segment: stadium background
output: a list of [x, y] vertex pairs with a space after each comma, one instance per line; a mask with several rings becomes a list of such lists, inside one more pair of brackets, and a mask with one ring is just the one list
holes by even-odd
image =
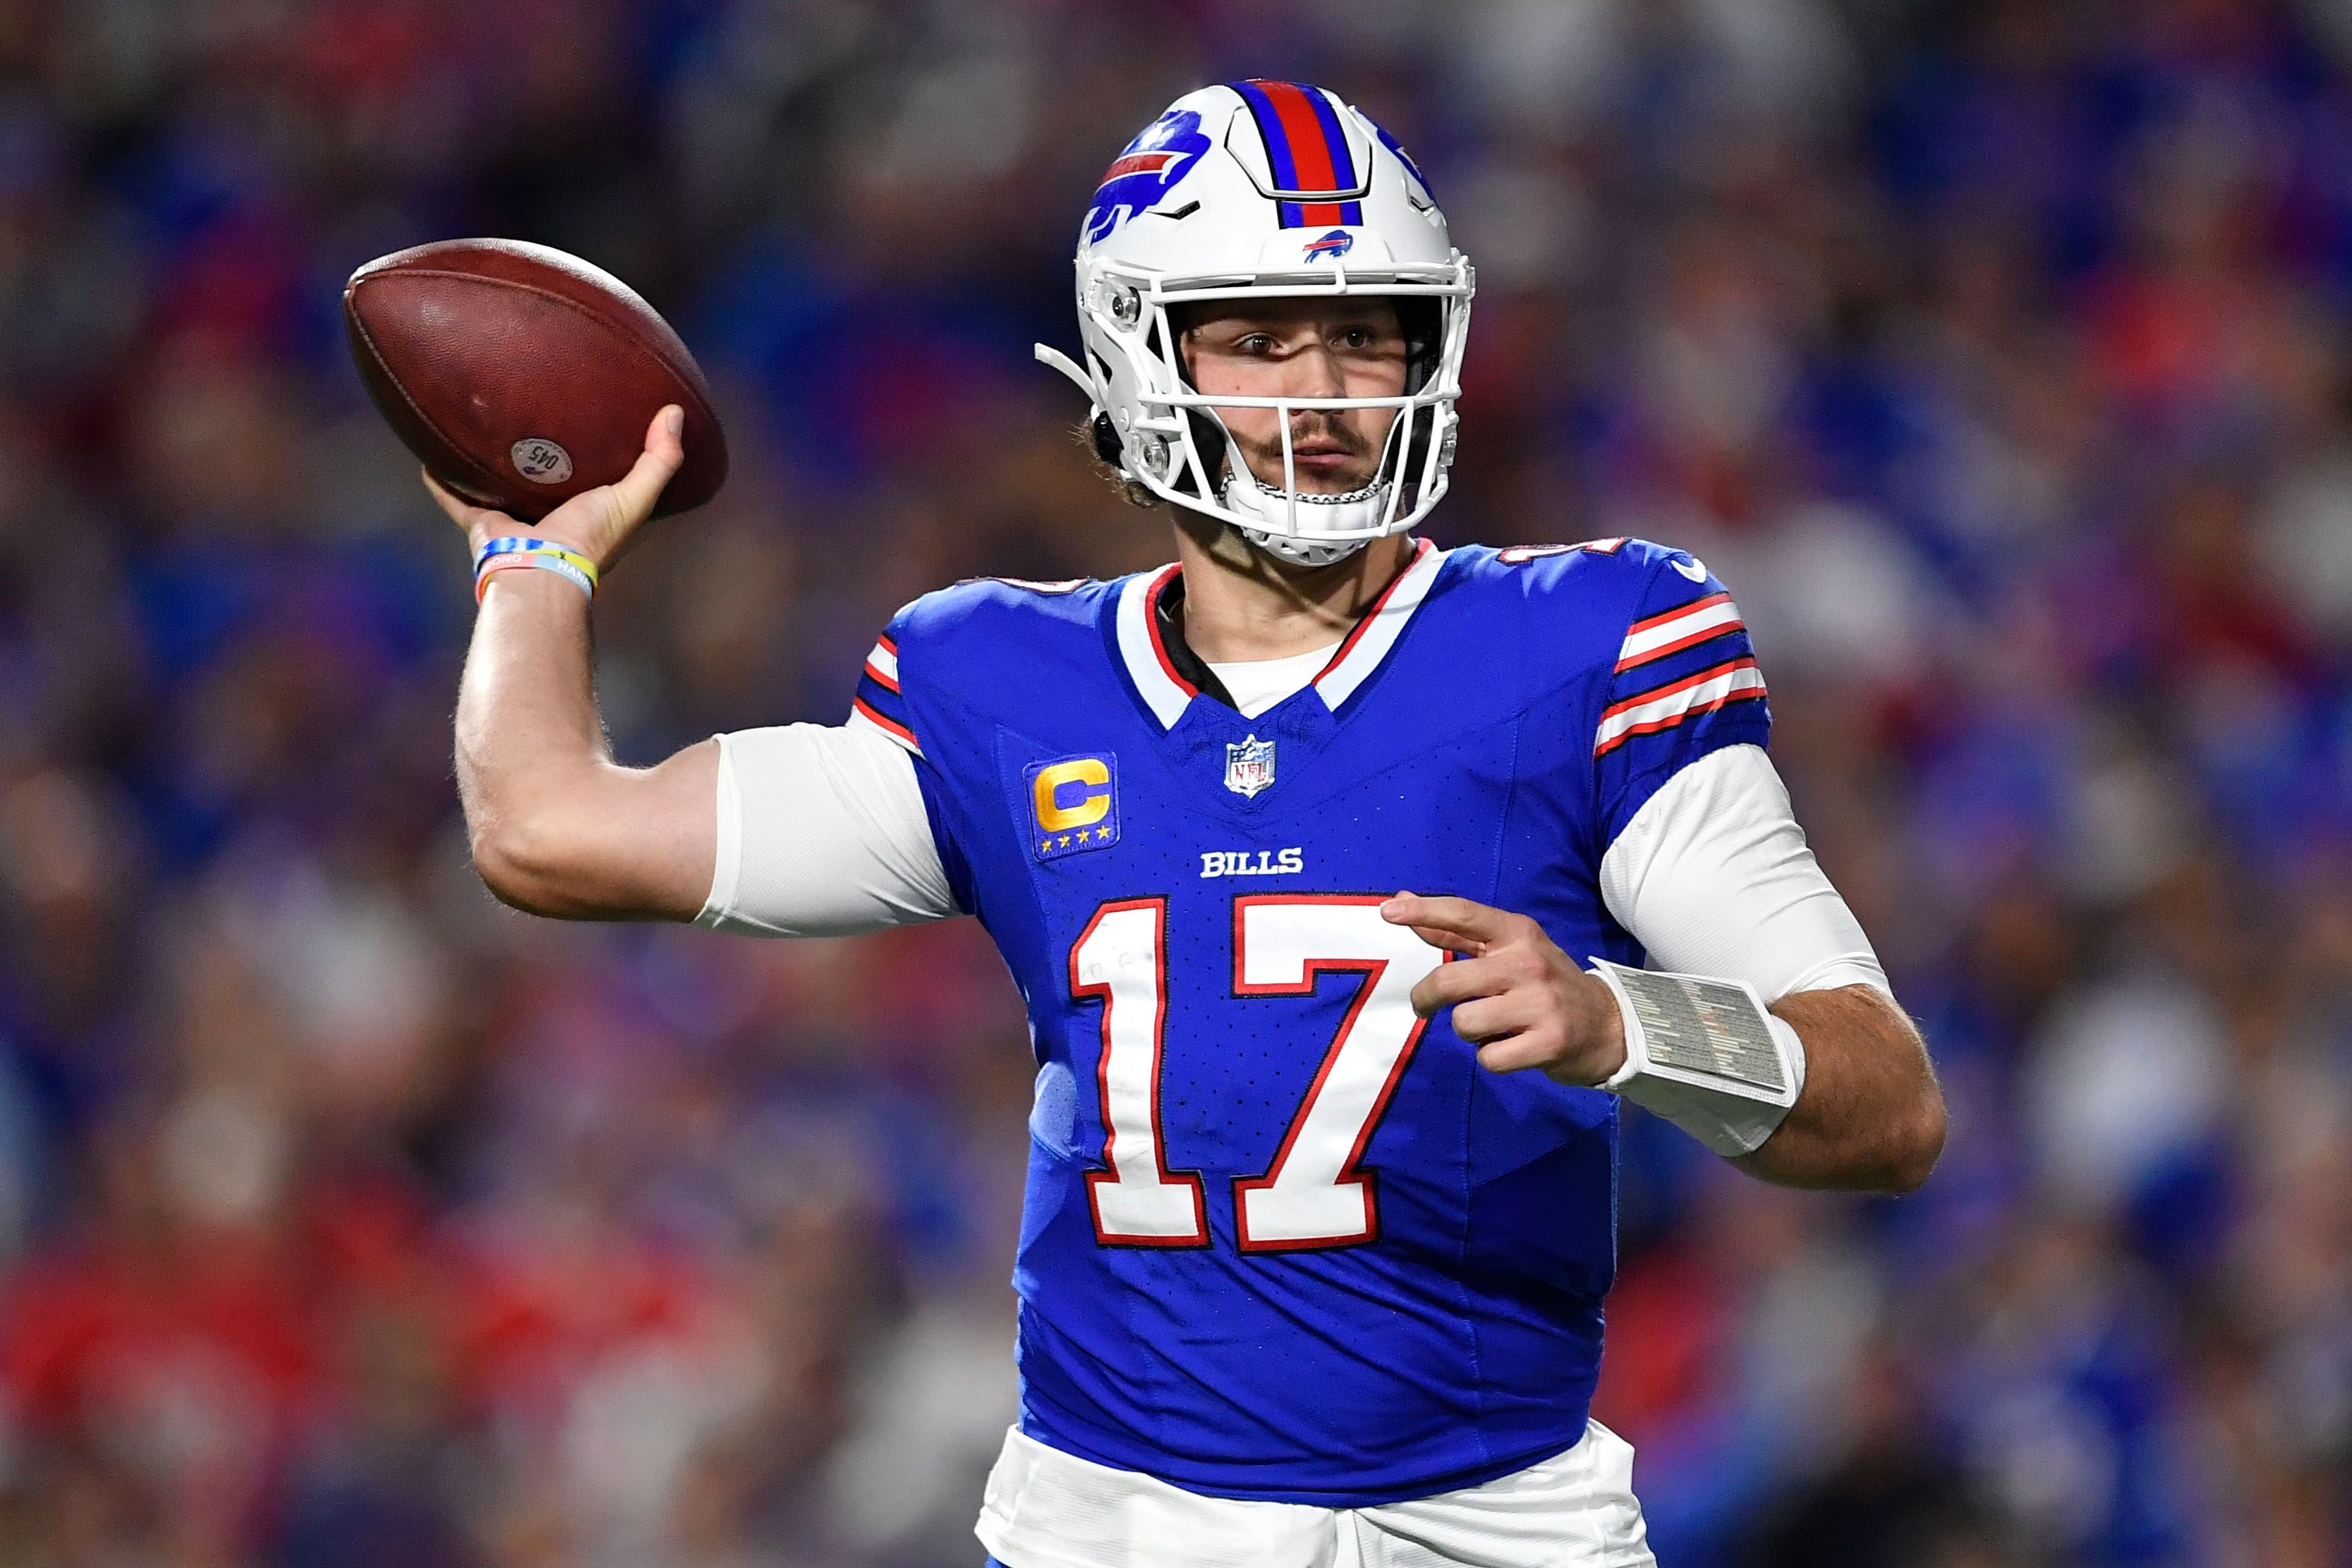
[[1654, 1540], [1667, 1565], [2341, 1564], [2352, 1559], [2352, 23], [2341, 5], [1759, 0], [917, 5], [838, 0], [0, 0], [0, 1566], [972, 1565], [970, 1515], [1013, 1398], [1008, 1286], [1030, 1066], [1012, 988], [970, 923], [851, 942], [772, 946], [677, 930], [559, 927], [499, 909], [470, 875], [448, 771], [448, 712], [469, 615], [463, 551], [355, 384], [336, 317], [353, 265], [426, 237], [501, 233], [573, 248], [632, 280], [678, 322], [719, 390], [735, 477], [708, 513], [656, 526], [599, 609], [602, 695], [619, 752], [643, 761], [718, 729], [844, 715], [858, 658], [897, 604], [964, 574], [1109, 575], [1165, 559], [1164, 523], [1121, 508], [1073, 445], [1070, 390], [1027, 361], [1032, 337], [1069, 344], [1068, 246], [1100, 167], [1172, 95], [1230, 75], [1293, 75], [1334, 84], [1414, 151], [1480, 269], [1457, 488], [1431, 530], [1444, 543], [1643, 534], [1699, 550], [1739, 594], [1774, 691], [1777, 753], [1820, 850], [1926, 1025], [1953, 1109], [1950, 1149], [1927, 1188], [1897, 1203], [1770, 1191], [1632, 1113], [1602, 1415], [1634, 1440]]

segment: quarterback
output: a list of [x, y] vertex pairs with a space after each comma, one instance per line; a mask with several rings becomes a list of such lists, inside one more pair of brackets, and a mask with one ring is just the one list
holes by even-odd
[[1628, 1445], [1589, 1417], [1613, 1263], [1619, 1104], [1641, 1103], [1767, 1182], [1901, 1192], [1923, 1182], [1943, 1146], [1944, 1110], [1926, 1054], [1852, 913], [1815, 864], [1769, 759], [1767, 690], [1734, 600], [1695, 558], [1636, 539], [1444, 551], [1412, 535], [1446, 491], [1474, 277], [1422, 174], [1391, 137], [1331, 92], [1252, 79], [1182, 97], [1117, 156], [1083, 218], [1076, 260], [1080, 354], [1038, 351], [1084, 390], [1091, 444], [1130, 497], [1168, 507], [1176, 560], [1118, 581], [971, 580], [917, 599], [883, 629], [841, 727], [797, 725], [719, 736], [645, 770], [616, 767], [604, 745], [589, 678], [592, 591], [682, 460], [677, 411], [662, 411], [629, 477], [568, 503], [534, 530], [436, 491], [473, 540], [481, 604], [456, 715], [459, 780], [479, 873], [506, 902], [560, 918], [667, 918], [767, 936], [838, 935], [970, 914], [993, 936], [1027, 1003], [1038, 1066], [1017, 1287], [1022, 1408], [990, 1480], [977, 1533], [1009, 1568], [1650, 1563]]

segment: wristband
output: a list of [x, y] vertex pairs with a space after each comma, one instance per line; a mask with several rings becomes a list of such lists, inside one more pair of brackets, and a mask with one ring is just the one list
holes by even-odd
[[523, 536], [506, 536], [488, 541], [476, 559], [475, 587], [478, 604], [481, 600], [488, 579], [494, 572], [509, 568], [527, 567], [552, 570], [571, 580], [593, 600], [600, 579], [594, 563], [583, 554], [550, 540]]
[[1640, 970], [1594, 957], [1593, 973], [1609, 986], [1619, 1005], [1626, 1051], [1625, 1064], [1598, 1087], [1619, 1094], [1673, 1123], [1721, 1155], [1751, 1154], [1775, 1132], [1801, 1092], [1806, 1072], [1805, 1050], [1794, 1028], [1768, 1010], [1756, 988], [1739, 980]]

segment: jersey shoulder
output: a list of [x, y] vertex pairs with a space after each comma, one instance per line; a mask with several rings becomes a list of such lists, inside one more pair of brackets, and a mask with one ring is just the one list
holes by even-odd
[[1120, 582], [1079, 579], [1049, 581], [988, 577], [970, 579], [924, 594], [900, 609], [887, 630], [902, 648], [912, 643], [928, 649], [975, 650], [998, 642], [1052, 636], [1098, 625], [1106, 599], [1116, 593]]
[[1674, 597], [1675, 580], [1692, 589], [1707, 580], [1706, 569], [1686, 551], [1637, 538], [1613, 537], [1570, 544], [1462, 547], [1449, 552], [1460, 580], [1475, 591], [1509, 595], [1523, 601], [1540, 613], [1579, 620], [1607, 621], [1622, 610], [1629, 614], [1653, 596]]
[[939, 761], [941, 742], [976, 735], [986, 723], [1007, 720], [1039, 690], [1072, 691], [1083, 685], [1082, 673], [1103, 664], [1102, 619], [1121, 584], [1087, 580], [1046, 582], [999, 578], [971, 579], [923, 595], [899, 610], [881, 633], [861, 673], [850, 722], [871, 726], [918, 756]]
[[1462, 610], [1472, 623], [1489, 628], [1515, 623], [1529, 672], [1543, 684], [1615, 671], [1629, 642], [1647, 622], [1698, 606], [1703, 600], [1728, 603], [1727, 594], [1701, 562], [1685, 551], [1643, 539], [1610, 537], [1582, 543], [1462, 548], [1450, 552], [1449, 564]]
[[1000, 578], [967, 580], [919, 597], [895, 615], [886, 633], [912, 678], [935, 694], [953, 691], [965, 702], [985, 701], [989, 694], [1025, 687], [1024, 676], [1063, 660], [1099, 661], [1102, 622], [1121, 583], [1091, 580], [1042, 582]]

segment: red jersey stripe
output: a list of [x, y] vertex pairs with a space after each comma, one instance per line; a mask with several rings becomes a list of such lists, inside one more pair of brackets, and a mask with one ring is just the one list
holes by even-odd
[[1706, 669], [1612, 704], [1601, 715], [1602, 723], [1627, 711], [1743, 669], [1754, 669], [1757, 664], [1752, 656], [1743, 656]]
[[919, 752], [919, 745], [912, 729], [883, 715], [861, 697], [853, 698], [853, 710], [867, 721]]
[[1648, 651], [1622, 659], [1614, 668], [1620, 673], [1658, 661], [1685, 649], [1714, 639], [1745, 632], [1744, 623], [1737, 619], [1724, 624], [1706, 627]]
[[1171, 564], [1152, 584], [1146, 596], [1143, 617], [1152, 650], [1162, 671], [1188, 697], [1199, 695], [1199, 688], [1187, 680], [1176, 670], [1163, 644], [1157, 612], [1160, 594], [1181, 569]]
[[1356, 625], [1314, 679], [1318, 682], [1337, 669], [1349, 655], [1407, 576], [1434, 547], [1428, 539], [1417, 540], [1417, 548], [1406, 565], [1382, 591], [1372, 606], [1360, 618]]
[[1688, 602], [1632, 624], [1628, 628], [1628, 635], [1633, 636], [1682, 616], [1719, 604], [1730, 602], [1730, 596], [1727, 592], [1717, 592]]
[[1769, 692], [1760, 685], [1727, 693], [1717, 697], [1695, 704], [1676, 713], [1632, 726], [1597, 747], [1594, 754], [1597, 758], [1638, 736], [1654, 733], [1678, 725], [1692, 717], [1718, 709], [1737, 701], [1766, 698]]

